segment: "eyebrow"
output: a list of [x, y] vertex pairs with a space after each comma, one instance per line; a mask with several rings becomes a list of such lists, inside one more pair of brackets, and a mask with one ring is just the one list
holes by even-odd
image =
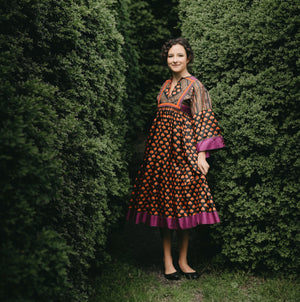
[[[178, 54], [183, 54], [184, 56], [184, 53], [175, 53]], [[168, 55], [172, 54], [174, 53], [171, 53]]]

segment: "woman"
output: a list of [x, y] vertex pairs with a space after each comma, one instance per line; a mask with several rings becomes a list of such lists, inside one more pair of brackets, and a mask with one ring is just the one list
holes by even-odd
[[[199, 274], [189, 266], [187, 259], [189, 236], [189, 229], [201, 224], [212, 224], [220, 222], [206, 178], [210, 166], [205, 159], [209, 156], [209, 151], [225, 147], [218, 124], [211, 107], [211, 102], [208, 92], [200, 81], [191, 75], [186, 67], [193, 61], [193, 52], [187, 40], [182, 38], [168, 40], [163, 46], [161, 55], [163, 60], [167, 65], [172, 73], [172, 77], [164, 83], [158, 96], [158, 111], [150, 130], [145, 150], [143, 163], [136, 179], [130, 202], [127, 220], [133, 220], [137, 223], [143, 222], [151, 226], [160, 226], [164, 255], [165, 278], [177, 281], [182, 273], [188, 279], [199, 279]], [[180, 271], [175, 270], [171, 253], [171, 247], [172, 235], [171, 230], [177, 230], [179, 250], [179, 257], [178, 264]]]

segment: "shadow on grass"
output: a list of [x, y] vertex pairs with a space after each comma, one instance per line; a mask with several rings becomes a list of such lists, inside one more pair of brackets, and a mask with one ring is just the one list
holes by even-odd
[[[125, 262], [135, 266], [140, 269], [157, 273], [162, 275], [163, 267], [163, 254], [159, 229], [155, 227], [150, 227], [143, 224], [136, 224], [129, 222], [124, 222], [123, 226], [113, 232], [108, 244], [108, 252], [111, 256], [113, 261], [116, 260]], [[190, 240], [188, 256], [190, 265], [196, 269], [201, 273], [207, 272], [211, 270], [213, 257], [216, 255], [216, 247], [212, 245], [209, 235], [209, 226], [200, 226], [190, 231]], [[174, 261], [174, 265], [178, 268], [178, 249], [176, 231], [173, 232], [172, 252]]]
[[[106, 264], [101, 272], [95, 279], [93, 287], [96, 287], [93, 297], [89, 300], [94, 302], [130, 301], [144, 302], [151, 301], [168, 301], [175, 302], [202, 301], [203, 294], [199, 289], [199, 283], [196, 281], [188, 281], [183, 278], [179, 281], [172, 282], [165, 279], [163, 275], [162, 252], [160, 233], [158, 228], [150, 227], [143, 224], [136, 225], [129, 222], [124, 222], [123, 226], [113, 232], [109, 240], [107, 247], [108, 252], [111, 256], [111, 262]], [[191, 265], [201, 273], [209, 271], [209, 258], [213, 254], [204, 248], [205, 226], [204, 229], [198, 228], [194, 229], [191, 233], [189, 256]], [[173, 250], [174, 264], [177, 263], [178, 256], [176, 235], [174, 231], [173, 238]]]
[[[209, 227], [200, 227], [193, 230], [191, 238], [189, 256], [191, 264], [194, 268], [203, 273], [199, 280], [187, 280], [183, 278], [179, 281], [167, 281], [162, 274], [162, 251], [159, 230], [140, 224], [124, 223], [123, 227], [115, 231], [110, 239], [108, 247], [112, 258], [110, 263], [104, 266], [102, 273], [96, 276], [93, 285], [94, 293], [89, 302], [162, 302], [166, 301], [171, 302], [286, 302], [300, 301], [298, 280], [287, 277], [272, 275], [266, 276], [254, 274], [240, 270], [230, 270], [211, 265], [212, 257], [215, 253], [209, 239]], [[174, 259], [177, 260], [176, 245], [176, 238], [174, 238]]]

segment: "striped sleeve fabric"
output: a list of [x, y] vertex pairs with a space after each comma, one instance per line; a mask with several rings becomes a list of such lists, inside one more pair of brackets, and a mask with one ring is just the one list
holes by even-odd
[[209, 94], [207, 90], [201, 82], [197, 80], [194, 84], [193, 89], [191, 107], [191, 113], [193, 118], [193, 122], [194, 132], [196, 143], [197, 152], [206, 151], [206, 156], [209, 157], [209, 151], [219, 149], [225, 147], [224, 141], [218, 122], [212, 109], [211, 100]]

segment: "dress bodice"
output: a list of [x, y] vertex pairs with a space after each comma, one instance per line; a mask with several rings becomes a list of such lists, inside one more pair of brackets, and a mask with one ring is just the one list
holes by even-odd
[[172, 91], [170, 93], [171, 82], [172, 84], [172, 79], [168, 79], [164, 84], [161, 89], [160, 93], [158, 96], [158, 107], [172, 107], [178, 109], [187, 113], [191, 116], [190, 102], [192, 97], [193, 89], [193, 85], [197, 78], [191, 76], [185, 77], [180, 79]]

